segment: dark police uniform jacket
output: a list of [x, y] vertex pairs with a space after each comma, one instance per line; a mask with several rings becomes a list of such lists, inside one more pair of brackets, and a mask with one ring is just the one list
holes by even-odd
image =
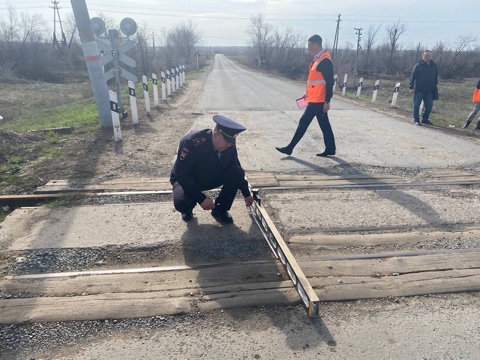
[[[203, 202], [206, 197], [201, 191], [211, 189], [216, 186], [215, 182], [221, 172], [228, 171], [228, 167], [235, 166], [241, 166], [239, 161], [236, 147], [233, 145], [222, 152], [220, 158], [218, 153], [215, 149], [212, 142], [212, 129], [204, 129], [206, 130], [189, 132], [182, 138], [180, 142], [176, 160], [173, 166], [170, 177], [170, 181], [173, 185], [176, 181], [181, 185], [186, 195], [193, 199], [199, 204]], [[248, 197], [250, 194], [247, 181], [244, 180], [239, 189], [244, 197]]]

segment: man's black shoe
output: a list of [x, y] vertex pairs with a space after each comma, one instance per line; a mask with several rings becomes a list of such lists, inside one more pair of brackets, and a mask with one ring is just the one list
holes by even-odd
[[433, 125], [433, 123], [428, 120], [422, 120], [422, 124], [431, 125]]
[[324, 152], [316, 154], [317, 156], [321, 157], [325, 157], [335, 155], [335, 151], [329, 151], [325, 150]]
[[469, 121], [467, 121], [462, 128], [464, 129], [468, 128], [471, 122]]
[[182, 213], [182, 220], [186, 222], [191, 221], [193, 217], [193, 213], [192, 212], [188, 212], [186, 213]]
[[418, 121], [414, 121], [414, 125], [421, 126], [421, 123]]
[[286, 147], [279, 148], [281, 147], [276, 147], [276, 150], [282, 153], [287, 155], [291, 155], [292, 154], [292, 150], [290, 148]]
[[214, 209], [211, 211], [211, 215], [219, 222], [224, 223], [233, 223], [233, 219], [231, 215], [230, 215], [228, 211], [222, 211]]

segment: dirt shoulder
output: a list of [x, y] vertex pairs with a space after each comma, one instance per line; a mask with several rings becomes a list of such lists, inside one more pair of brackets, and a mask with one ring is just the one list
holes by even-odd
[[211, 68], [211, 64], [198, 73], [170, 98], [151, 110], [151, 115], [147, 116], [142, 106], [142, 99], [139, 99], [139, 124], [133, 125], [129, 116], [121, 121], [122, 141], [115, 143], [112, 129], [102, 129], [92, 132], [86, 132], [76, 129], [74, 133], [54, 138], [41, 132], [20, 133], [7, 131], [0, 132], [0, 165], [5, 169], [0, 176], [0, 193], [5, 194], [25, 194], [33, 192], [37, 187], [55, 179], [95, 178], [99, 181], [118, 178], [147, 177], [153, 178], [169, 176], [172, 159], [176, 152], [180, 137], [189, 130], [196, 117], [190, 110], [193, 102], [200, 92]]

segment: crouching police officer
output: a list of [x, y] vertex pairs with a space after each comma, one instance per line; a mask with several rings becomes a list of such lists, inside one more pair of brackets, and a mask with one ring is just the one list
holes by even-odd
[[[238, 134], [247, 129], [241, 125], [230, 119], [220, 115], [216, 115], [212, 118], [216, 124], [212, 129], [189, 132], [181, 139], [176, 160], [171, 171], [170, 180], [173, 187], [174, 208], [181, 213], [183, 221], [190, 221], [193, 217], [192, 209], [198, 204], [205, 210], [210, 210], [213, 217], [218, 221], [224, 223], [232, 223], [233, 219], [229, 212], [238, 189], [242, 192], [247, 206], [252, 206], [253, 198], [250, 193], [243, 169], [239, 161], [235, 141]], [[217, 188], [222, 187], [218, 196], [214, 201], [201, 191]]]

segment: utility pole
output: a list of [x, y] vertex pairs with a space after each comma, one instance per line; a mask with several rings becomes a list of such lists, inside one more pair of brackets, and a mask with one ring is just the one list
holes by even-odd
[[356, 53], [355, 58], [354, 73], [354, 77], [353, 81], [355, 85], [356, 82], [357, 67], [358, 55], [359, 51], [361, 48], [360, 42], [362, 33], [360, 32], [364, 29], [360, 28], [355, 28], [353, 29], [356, 30], [357, 37], [358, 36]]
[[152, 37], [153, 47], [152, 51], [153, 50], [152, 58], [155, 58], [155, 34], [156, 33], [152, 32]]
[[336, 30], [333, 47], [332, 52], [332, 62], [334, 61], [335, 57], [337, 54], [338, 43], [339, 33], [339, 26], [341, 21], [340, 16], [341, 18], [341, 14], [338, 14], [338, 17], [336, 21], [337, 23]]
[[109, 93], [101, 60], [92, 28], [88, 11], [85, 0], [71, 0], [71, 4], [82, 45], [83, 52], [87, 67], [92, 88], [95, 98], [101, 124], [105, 128], [113, 128]]
[[[67, 40], [65, 35], [60, 17], [59, 9], [60, 9], [58, 6], [59, 2], [55, 0], [52, 1], [53, 7], [49, 7], [54, 10], [54, 22], [53, 43], [53, 47], [57, 46], [58, 49], [65, 49], [67, 45]], [[57, 38], [56, 33], [56, 26], [57, 22], [58, 22], [60, 27], [62, 40], [61, 41], [61, 47], [60, 45]], [[58, 16], [58, 20], [57, 19]]]

